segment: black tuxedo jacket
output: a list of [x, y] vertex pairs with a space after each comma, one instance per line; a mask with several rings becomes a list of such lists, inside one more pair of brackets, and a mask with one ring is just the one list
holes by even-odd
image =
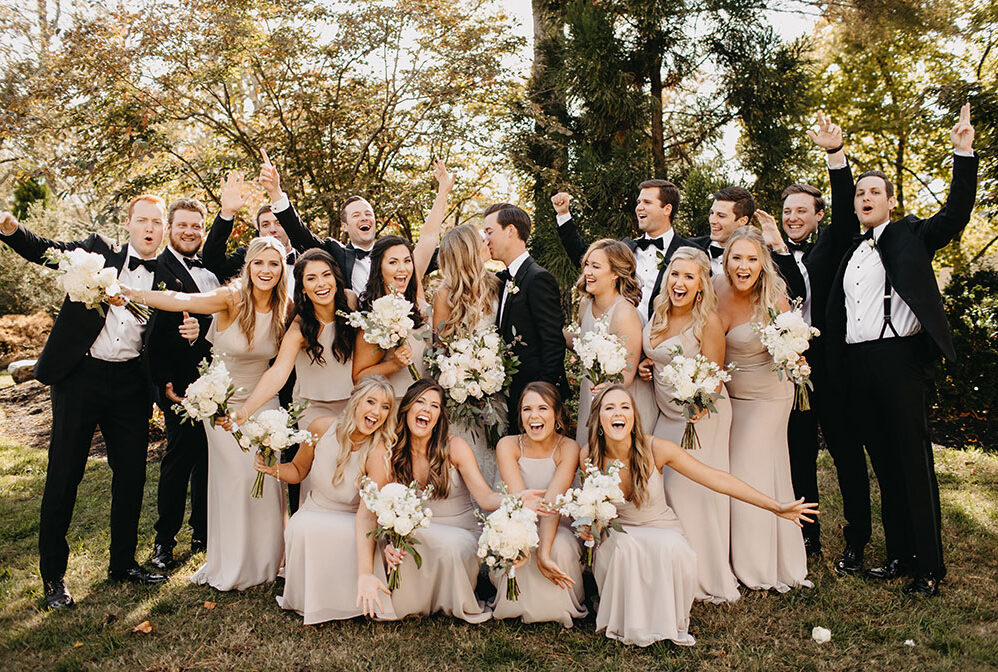
[[[886, 274], [895, 291], [910, 308], [940, 353], [947, 358], [956, 357], [951, 334], [931, 262], [936, 251], [958, 236], [969, 221], [976, 197], [978, 158], [954, 155], [953, 174], [947, 201], [940, 211], [925, 220], [911, 215], [890, 223], [877, 242]], [[847, 262], [860, 242], [854, 240], [839, 259], [830, 290], [826, 314], [829, 345], [835, 347], [845, 343], [846, 317], [843, 279]], [[856, 220], [853, 205], [855, 188], [850, 169], [846, 167], [830, 171], [832, 178], [833, 209], [838, 202], [842, 208], [848, 203], [848, 213]]]
[[356, 260], [356, 249], [351, 245], [345, 246], [338, 241], [332, 238], [321, 239], [310, 230], [302, 221], [296, 209], [292, 205], [278, 213], [275, 213], [295, 249], [301, 252], [314, 248], [319, 248], [330, 254], [340, 267], [346, 288], [351, 289], [359, 295], [366, 289], [362, 287], [356, 288], [352, 286], [352, 274]]
[[[558, 285], [553, 275], [528, 256], [518, 270], [513, 281], [518, 291], [509, 295], [498, 326], [504, 341], [511, 342], [516, 335], [522, 337], [513, 350], [520, 359], [519, 371], [513, 376], [509, 393], [509, 414], [511, 426], [515, 425], [515, 406], [523, 389], [528, 382], [545, 381], [553, 384], [559, 388], [563, 396], [569, 392], [564, 369], [564, 358], [566, 346], [563, 332], [564, 320]], [[500, 285], [500, 306], [506, 291], [506, 285]]]
[[[49, 336], [35, 367], [35, 376], [40, 382], [49, 385], [58, 383], [67, 378], [86, 355], [103, 328], [106, 320], [98, 311], [86, 308], [82, 303], [70, 301], [67, 295], [64, 300]], [[120, 272], [127, 253], [125, 244], [117, 249], [113, 241], [95, 232], [83, 241], [65, 242], [50, 240], [37, 235], [20, 225], [12, 235], [0, 238], [27, 261], [55, 268], [42, 256], [50, 249], [67, 251], [79, 248], [99, 254], [105, 258], [105, 267], [114, 267]]]
[[[570, 219], [557, 227], [559, 236], [565, 250], [573, 264], [577, 267], [581, 267], [581, 263], [588, 246], [583, 240], [573, 219]], [[665, 270], [675, 251], [682, 246], [696, 246], [691, 240], [681, 238], [678, 233], [674, 233], [668, 249], [664, 250], [664, 259], [659, 265], [658, 273], [648, 303], [648, 316], [650, 317], [654, 309], [654, 300], [661, 291]], [[630, 237], [626, 237], [620, 240], [634, 252], [637, 248], [636, 240]]]
[[[807, 294], [805, 281], [792, 254], [776, 254], [771, 252], [770, 255], [780, 274], [787, 285], [789, 299], [804, 299]], [[700, 248], [710, 255], [709, 247], [711, 242], [710, 235], [689, 238], [689, 243]]]
[[245, 261], [246, 247], [241, 247], [230, 254], [226, 253], [228, 239], [232, 231], [234, 220], [223, 219], [220, 215], [216, 215], [213, 223], [206, 237], [202, 247], [202, 258], [205, 268], [213, 272], [222, 284], [239, 275]]
[[[172, 383], [175, 393], [183, 397], [187, 386], [198, 378], [197, 366], [202, 360], [211, 358], [211, 344], [205, 338], [213, 318], [209, 315], [191, 314], [198, 320], [200, 327], [198, 338], [193, 344], [179, 334], [178, 329], [183, 319], [182, 313], [155, 310], [152, 315], [145, 331], [145, 361], [156, 392], [155, 401], [161, 406], [172, 404], [164, 395], [165, 383]], [[159, 256], [153, 283], [155, 288], [163, 287], [169, 290], [187, 293], [196, 293], [200, 292], [186, 266], [167, 248]]]

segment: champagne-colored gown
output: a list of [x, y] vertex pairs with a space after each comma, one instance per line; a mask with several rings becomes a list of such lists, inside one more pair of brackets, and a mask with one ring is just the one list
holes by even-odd
[[[666, 466], [662, 469], [666, 500], [681, 521], [688, 541], [697, 554], [699, 583], [696, 599], [716, 603], [739, 600], [740, 595], [730, 562], [730, 497], [699, 485]], [[654, 436], [680, 444], [687, 422], [682, 407], [674, 402], [675, 388], [661, 379], [661, 371], [674, 358], [670, 350], [679, 346], [684, 356], [694, 357], [700, 353], [700, 344], [691, 327], [680, 333], [664, 340], [655, 347], [651, 346], [651, 322], [643, 331], [644, 354], [655, 363], [653, 379], [659, 413], [653, 432]], [[732, 412], [726, 390], [722, 387], [722, 397], [715, 401], [716, 411], [700, 419], [695, 425], [701, 448], [690, 451], [691, 455], [709, 466], [729, 472], [728, 446]]]
[[[726, 363], [735, 362], [737, 366], [727, 387], [731, 399], [732, 417], [730, 440], [730, 472], [758, 490], [781, 502], [795, 500], [791, 479], [787, 435], [787, 425], [794, 398], [792, 382], [780, 379], [772, 367], [772, 358], [748, 322], [729, 329], [726, 338]], [[785, 592], [796, 586], [812, 586], [807, 579], [806, 555], [801, 530], [792, 522], [752, 505], [731, 499], [731, 560], [735, 576], [749, 588]]]
[[[219, 590], [241, 590], [275, 580], [281, 565], [284, 548], [285, 499], [282, 486], [274, 478], [264, 478], [263, 498], [252, 498], [250, 492], [258, 473], [253, 467], [255, 448], [243, 453], [232, 434], [220, 427], [214, 428], [206, 420], [205, 425], [209, 450], [208, 495], [208, 533], [206, 563], [190, 578], [193, 583], [208, 584]], [[242, 389], [233, 395], [230, 406], [237, 408], [245, 401], [278, 351], [270, 334], [271, 313], [256, 313], [253, 344], [251, 349], [236, 320], [224, 330], [217, 330], [217, 317], [213, 321], [208, 334], [217, 356], [222, 357], [236, 387]], [[280, 407], [275, 396], [257, 412]]]

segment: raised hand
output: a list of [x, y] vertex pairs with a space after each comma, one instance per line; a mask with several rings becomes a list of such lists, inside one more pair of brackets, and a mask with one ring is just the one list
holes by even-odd
[[970, 103], [968, 102], [961, 107], [958, 123], [951, 130], [951, 140], [955, 151], [959, 151], [969, 153], [973, 151], [972, 148], [975, 132], [970, 120]]
[[826, 150], [835, 149], [843, 145], [843, 136], [842, 129], [837, 125], [832, 123], [831, 118], [825, 116], [822, 112], [818, 112], [816, 120], [818, 131], [817, 133], [810, 129], [806, 131], [807, 136], [816, 144]]
[[188, 312], [184, 310], [183, 315], [183, 320], [177, 329], [180, 335], [192, 344], [196, 341], [199, 335], [200, 325], [197, 319], [190, 316]]
[[552, 204], [557, 215], [564, 215], [569, 214], [570, 208], [571, 196], [566, 192], [559, 192], [551, 197]]
[[279, 201], [283, 193], [281, 189], [280, 177], [278, 172], [271, 162], [265, 149], [260, 149], [263, 162], [260, 172], [259, 181], [266, 191], [272, 202]]
[[7, 211], [2, 211], [0, 214], [0, 232], [4, 235], [10, 235], [18, 228], [18, 221], [13, 214]]
[[537, 558], [538, 568], [544, 577], [562, 589], [569, 589], [575, 584], [574, 580], [568, 575], [549, 557], [543, 557], [538, 553]]
[[364, 615], [368, 617], [375, 617], [378, 611], [384, 612], [380, 594], [392, 595], [385, 585], [372, 574], [361, 574], [358, 578], [358, 590], [355, 606], [359, 608], [363, 608]]
[[786, 253], [787, 247], [773, 216], [761, 209], [757, 209], [754, 215], [755, 219], [760, 225], [764, 240], [769, 247], [775, 252], [780, 253]]
[[230, 171], [225, 178], [220, 181], [220, 190], [221, 216], [225, 219], [233, 219], [238, 211], [246, 205], [246, 199], [244, 195], [244, 178], [242, 173], [237, 171]]
[[441, 159], [437, 159], [434, 164], [433, 177], [438, 181], [438, 192], [443, 193], [449, 193], [452, 189], [455, 183], [455, 174], [451, 173], [447, 170], [445, 162]]
[[816, 509], [817, 503], [805, 503], [803, 497], [795, 501], [780, 503], [774, 513], [778, 516], [792, 521], [800, 527], [802, 527], [802, 522], [813, 522], [813, 517], [807, 517], [818, 515], [820, 512]]

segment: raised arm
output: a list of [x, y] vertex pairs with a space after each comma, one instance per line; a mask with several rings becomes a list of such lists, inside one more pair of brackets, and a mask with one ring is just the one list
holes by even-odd
[[805, 300], [806, 296], [806, 284], [794, 257], [790, 252], [779, 230], [774, 217], [761, 209], [755, 212], [754, 217], [761, 227], [764, 239], [770, 250], [772, 258], [787, 286], [789, 298]]
[[304, 343], [299, 321], [295, 320], [284, 335], [278, 354], [274, 362], [261, 377], [257, 384], [245, 402], [235, 413], [235, 420], [237, 424], [242, 424], [258, 410], [261, 406], [278, 394], [286, 382], [294, 367], [296, 358]]
[[221, 208], [206, 236], [201, 253], [205, 268], [214, 273], [222, 282], [238, 274], [241, 269], [243, 261], [241, 254], [226, 254], [228, 239], [231, 234], [235, 217], [246, 204], [244, 179], [242, 173], [235, 171], [230, 171], [225, 178], [220, 181], [220, 196]]
[[440, 239], [441, 228], [446, 214], [448, 197], [455, 183], [455, 176], [448, 171], [443, 160], [438, 159], [435, 163], [433, 175], [438, 183], [435, 199], [430, 212], [420, 231], [419, 237], [414, 249], [413, 256], [416, 277], [421, 279], [426, 272]]
[[168, 290], [141, 290], [122, 286], [123, 294], [130, 300], [161, 310], [169, 312], [181, 312], [186, 311], [191, 313], [212, 314], [225, 312], [234, 309], [237, 299], [237, 288], [233, 285], [224, 285], [208, 293], [185, 293]]
[[49, 262], [44, 256], [46, 252], [52, 249], [66, 251], [78, 248], [91, 250], [99, 234], [93, 234], [84, 241], [63, 242], [45, 238], [34, 233], [19, 223], [11, 212], [0, 212], [0, 239], [7, 244], [16, 252], [28, 261], [53, 268], [57, 266]]
[[571, 196], [565, 192], [560, 192], [552, 196], [552, 203], [556, 213], [557, 229], [560, 240], [570, 260], [576, 268], [580, 268], [582, 259], [588, 247], [579, 232], [576, 224], [570, 213]]
[[[362, 607], [366, 616], [375, 617], [378, 611], [384, 612], [381, 593], [391, 596], [387, 586], [374, 575], [374, 570], [376, 543], [371, 533], [376, 527], [376, 517], [361, 500], [355, 519], [355, 541], [357, 557], [358, 585], [356, 607]], [[365, 467], [366, 475], [381, 488], [391, 480], [388, 471], [388, 456], [386, 447], [381, 445], [376, 447], [369, 453]]]
[[[265, 189], [272, 204], [272, 211], [285, 231], [292, 246], [300, 253], [313, 248], [323, 248], [332, 253], [331, 248], [338, 247], [338, 243], [333, 243], [330, 238], [324, 241], [316, 235], [304, 224], [285, 193], [281, 189], [280, 175], [271, 162], [265, 150], [261, 149], [262, 162], [259, 178], [261, 184]], [[342, 254], [332, 254], [342, 269], [343, 263]]]

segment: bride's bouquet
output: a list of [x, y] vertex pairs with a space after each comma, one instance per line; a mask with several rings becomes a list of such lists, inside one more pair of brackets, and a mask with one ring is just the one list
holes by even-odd
[[753, 328], [759, 335], [760, 341], [768, 350], [774, 361], [773, 369], [777, 371], [781, 381], [784, 375], [795, 384], [795, 399], [794, 408], [798, 410], [810, 410], [808, 390], [813, 388], [810, 378], [811, 369], [802, 353], [808, 349], [808, 342], [812, 337], [820, 335], [820, 331], [805, 322], [800, 311], [795, 306], [792, 310], [778, 314], [773, 309], [769, 309], [770, 319], [769, 323], [753, 323]]
[[[413, 305], [400, 294], [390, 293], [372, 302], [370, 311], [364, 312], [356, 311], [349, 313], [339, 311], [340, 315], [347, 317], [351, 326], [363, 330], [365, 341], [384, 350], [388, 350], [403, 343], [413, 331], [415, 325], [411, 317]], [[414, 381], [421, 378], [414, 364], [410, 362], [408, 369]]]
[[485, 427], [487, 443], [494, 448], [507, 426], [507, 401], [502, 393], [519, 367], [519, 358], [513, 354], [512, 345], [503, 340], [494, 326], [488, 328], [465, 337], [454, 337], [445, 340], [438, 346], [427, 351], [425, 357], [429, 375], [435, 378], [447, 392], [446, 405], [449, 419], [470, 428], [480, 425]]
[[671, 351], [673, 357], [669, 364], [665, 365], [660, 374], [662, 381], [672, 386], [675, 391], [673, 402], [682, 407], [687, 421], [681, 443], [681, 447], [688, 450], [701, 447], [693, 423], [689, 421], [695, 416], [705, 410], [709, 413], [717, 411], [714, 402], [722, 396], [715, 391], [721, 383], [730, 381], [731, 377], [728, 371], [734, 369], [734, 363], [723, 369], [702, 354], [691, 357], [683, 356], [681, 347], [677, 347]]
[[[422, 559], [415, 547], [416, 541], [412, 535], [416, 529], [428, 527], [432, 518], [432, 512], [425, 504], [432, 494], [433, 489], [431, 485], [424, 489], [420, 489], [414, 480], [408, 487], [398, 483], [388, 483], [379, 490], [377, 484], [365, 475], [361, 482], [360, 495], [366, 507], [377, 516], [377, 527], [368, 534], [378, 539], [385, 540], [397, 549], [403, 550], [412, 556], [417, 568], [421, 567]], [[399, 567], [395, 567], [388, 573], [388, 588], [395, 591], [400, 585]]]
[[595, 322], [594, 329], [581, 335], [579, 325], [573, 325], [572, 329], [576, 334], [573, 344], [573, 349], [581, 360], [584, 376], [595, 386], [606, 382], [613, 383], [621, 382], [623, 378], [622, 372], [628, 367], [627, 358], [628, 353], [621, 338], [610, 331], [608, 316], [605, 315]]
[[517, 600], [520, 593], [516, 578], [516, 565], [528, 557], [531, 550], [537, 547], [539, 543], [536, 512], [524, 506], [522, 500], [516, 496], [506, 495], [498, 508], [486, 517], [478, 514], [482, 521], [482, 532], [479, 538], [477, 555], [492, 569], [498, 569], [506, 574], [507, 582], [506, 597], [510, 600]]
[[[88, 309], [97, 310], [102, 317], [106, 315], [104, 305], [122, 292], [117, 280], [118, 270], [111, 266], [105, 267], [104, 256], [78, 248], [67, 251], [50, 249], [44, 255], [49, 263], [57, 266], [57, 284], [68, 296], [71, 301], [83, 303]], [[145, 322], [151, 314], [151, 310], [146, 306], [129, 301], [124, 306], [141, 322]]]
[[609, 527], [624, 534], [625, 530], [615, 520], [617, 513], [616, 504], [625, 502], [621, 488], [619, 471], [625, 466], [619, 461], [614, 461], [609, 464], [605, 473], [600, 471], [588, 458], [579, 474], [583, 485], [579, 488], [568, 489], [563, 495], [557, 495], [556, 504], [558, 512], [573, 519], [572, 525], [578, 532], [579, 528], [586, 526], [590, 528], [592, 539], [585, 541], [586, 551], [584, 561], [587, 566], [592, 566], [594, 548], [601, 542], [604, 534]]
[[[239, 446], [245, 453], [252, 447], [263, 457], [267, 466], [274, 466], [277, 461], [277, 452], [308, 440], [314, 440], [314, 436], [308, 431], [296, 429], [299, 420], [309, 403], [293, 403], [289, 409], [280, 408], [265, 410], [252, 417], [240, 427], [235, 427], [233, 431]], [[264, 473], [258, 473], [250, 494], [255, 498], [261, 498], [263, 494]]]
[[208, 420], [214, 428], [217, 418], [228, 415], [230, 398], [239, 390], [233, 385], [228, 369], [221, 357], [214, 357], [210, 364], [205, 358], [198, 366], [200, 377], [188, 386], [182, 402], [172, 406], [173, 411], [185, 421], [192, 422]]

